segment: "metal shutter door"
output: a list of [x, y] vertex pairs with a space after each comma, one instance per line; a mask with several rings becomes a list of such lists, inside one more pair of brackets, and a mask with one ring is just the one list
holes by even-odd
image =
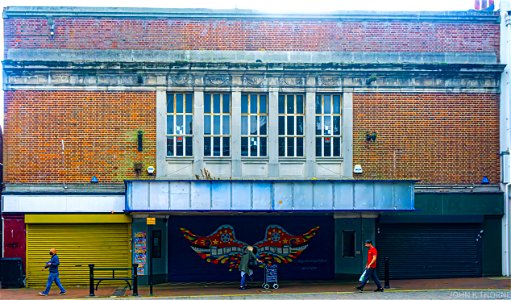
[[390, 261], [390, 279], [433, 278], [476, 277], [482, 276], [482, 268], [481, 259], [482, 253], [480, 232], [481, 224], [380, 224], [380, 230], [377, 241], [379, 274], [383, 277], [384, 265], [384, 258], [389, 257]]
[[[61, 263], [59, 267], [60, 278], [64, 287], [80, 285], [86, 287], [89, 283], [89, 264], [93, 264], [97, 267], [130, 267], [131, 262], [130, 243], [130, 224], [27, 224], [27, 287], [41, 287], [45, 285], [48, 277], [48, 271], [40, 271], [46, 262], [50, 260], [49, 249], [55, 247]], [[124, 277], [132, 273], [128, 271], [116, 271], [116, 275]], [[101, 285], [119, 284], [119, 281], [104, 281]], [[95, 276], [106, 275], [105, 271], [96, 271]]]

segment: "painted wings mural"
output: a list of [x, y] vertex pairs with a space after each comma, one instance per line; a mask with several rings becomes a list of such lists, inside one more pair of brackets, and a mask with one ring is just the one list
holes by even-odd
[[[239, 266], [240, 261], [243, 250], [248, 244], [236, 239], [233, 226], [227, 225], [221, 225], [211, 234], [207, 236], [199, 236], [184, 228], [180, 228], [185, 238], [189, 242], [192, 249], [203, 259], [210, 263], [217, 264], [228, 264], [229, 271], [237, 270]], [[313, 228], [301, 235], [294, 236], [278, 225], [269, 225], [266, 229], [265, 238], [253, 245], [254, 251], [257, 255], [265, 264], [270, 265], [277, 263], [282, 263], [286, 264], [291, 262], [304, 252], [303, 251], [308, 247], [309, 242], [317, 233], [319, 226]]]

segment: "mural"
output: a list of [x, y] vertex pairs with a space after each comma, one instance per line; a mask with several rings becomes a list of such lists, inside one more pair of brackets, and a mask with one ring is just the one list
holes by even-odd
[[[207, 236], [200, 236], [183, 227], [179, 228], [183, 234], [185, 239], [190, 243], [190, 247], [203, 259], [207, 262], [215, 264], [228, 264], [229, 271], [238, 270], [239, 265], [242, 253], [244, 249], [248, 244], [240, 240], [236, 239], [234, 228], [230, 225], [225, 224], [220, 226], [211, 234]], [[267, 265], [278, 264], [282, 263], [286, 264], [291, 262], [303, 253], [310, 241], [316, 234], [321, 226], [314, 227], [303, 234], [296, 236], [292, 235], [279, 225], [269, 225], [266, 229], [264, 239], [254, 244], [254, 251], [263, 262]]]

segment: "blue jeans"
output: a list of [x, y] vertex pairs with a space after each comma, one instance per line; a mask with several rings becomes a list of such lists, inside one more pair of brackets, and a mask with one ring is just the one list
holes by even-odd
[[367, 269], [366, 270], [366, 274], [363, 280], [360, 285], [360, 287], [364, 287], [369, 279], [371, 278], [373, 281], [377, 286], [377, 288], [382, 288], [381, 284], [376, 273], [376, 269], [374, 268], [369, 268]]
[[51, 273], [50, 271], [49, 275], [45, 291], [43, 293], [47, 295], [48, 294], [49, 294], [52, 283], [55, 281], [56, 285], [57, 285], [61, 292], [61, 293], [65, 293], [66, 291], [62, 285], [59, 278], [59, 273]]
[[253, 273], [253, 271], [251, 270], [249, 270], [249, 273], [247, 273], [243, 271], [241, 271], [241, 276], [240, 287], [246, 287], [247, 283], [247, 281], [248, 277], [252, 275]]

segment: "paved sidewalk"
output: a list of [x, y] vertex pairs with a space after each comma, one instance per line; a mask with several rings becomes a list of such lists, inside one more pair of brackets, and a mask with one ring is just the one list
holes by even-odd
[[[264, 298], [271, 298], [277, 295], [294, 294], [312, 295], [343, 293], [352, 293], [357, 282], [335, 281], [301, 281], [279, 282], [281, 288], [267, 290], [261, 289], [261, 282], [251, 282], [253, 288], [242, 291], [238, 289], [238, 282], [222, 283], [214, 283], [164, 284], [155, 286], [153, 296], [170, 298], [192, 296], [210, 298], [214, 296], [219, 297], [238, 297], [243, 298], [250, 295], [260, 295]], [[440, 291], [472, 291], [499, 290], [507, 291], [511, 290], [511, 278], [492, 278], [484, 277], [482, 278], [429, 279], [405, 280], [395, 280], [390, 282], [391, 286], [388, 294], [399, 292], [418, 292], [439, 290]], [[62, 296], [58, 296], [58, 289], [54, 285], [48, 297], [37, 296], [39, 289], [24, 288], [20, 289], [0, 289], [0, 299], [4, 300], [25, 299], [66, 299], [87, 298], [89, 294], [89, 287], [67, 287], [68, 293]], [[115, 287], [101, 287], [95, 293], [97, 297], [112, 297], [116, 291]], [[149, 297], [149, 286], [141, 286], [139, 290], [139, 296]], [[370, 283], [365, 288], [371, 293], [375, 286]], [[125, 296], [131, 295], [131, 291], [127, 290]]]

